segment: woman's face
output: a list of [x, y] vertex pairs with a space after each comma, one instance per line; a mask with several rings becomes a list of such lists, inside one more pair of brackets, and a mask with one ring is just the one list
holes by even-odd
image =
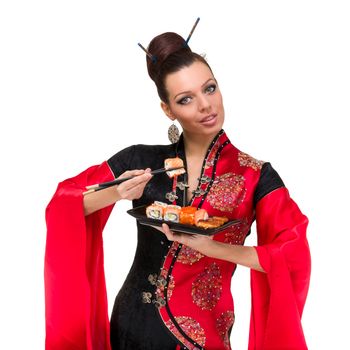
[[161, 101], [161, 105], [164, 111], [171, 120], [178, 120], [182, 127], [185, 133], [209, 136], [215, 135], [221, 130], [224, 120], [224, 110], [222, 96], [215, 78], [207, 65], [198, 61], [196, 61], [189, 66], [183, 68], [179, 71], [174, 73], [168, 74], [165, 81], [165, 85], [168, 92], [169, 100], [168, 105]]

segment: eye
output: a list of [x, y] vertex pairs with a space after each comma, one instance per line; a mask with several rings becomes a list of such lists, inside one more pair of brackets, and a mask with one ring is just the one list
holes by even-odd
[[214, 84], [210, 85], [205, 89], [206, 92], [213, 93], [216, 89], [216, 85]]
[[189, 103], [190, 99], [191, 98], [187, 96], [183, 98], [178, 101], [177, 103], [180, 104], [184, 105]]

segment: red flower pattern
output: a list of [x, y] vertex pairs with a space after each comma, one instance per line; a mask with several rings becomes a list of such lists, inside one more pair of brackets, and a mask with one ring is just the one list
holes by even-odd
[[221, 296], [222, 290], [222, 278], [220, 268], [215, 262], [204, 268], [206, 269], [198, 275], [192, 284], [192, 297], [193, 301], [197, 306], [203, 310], [211, 310], [215, 307]]
[[230, 345], [229, 334], [228, 332], [234, 323], [235, 318], [234, 315], [233, 311], [229, 310], [224, 312], [223, 312], [216, 321], [216, 327], [219, 334], [224, 343], [224, 345], [226, 349], [230, 349]]
[[224, 212], [231, 212], [240, 205], [243, 201], [246, 193], [245, 182], [245, 178], [241, 175], [236, 174], [232, 173], [227, 173], [217, 177], [210, 190], [207, 197], [207, 200], [213, 208], [217, 209]]
[[[204, 329], [200, 325], [196, 320], [190, 317], [184, 316], [178, 316], [174, 318], [180, 327], [186, 334], [189, 337], [201, 346], [205, 346], [206, 337]], [[190, 350], [195, 350], [199, 348], [197, 347], [183, 337], [183, 336], [176, 327], [171, 320], [166, 321], [166, 325], [173, 334]]]
[[241, 221], [240, 223], [235, 225], [228, 229], [226, 233], [225, 232], [225, 237], [224, 242], [227, 243], [234, 245], [242, 245], [248, 232], [249, 228], [248, 222], [246, 219]]
[[[179, 253], [177, 258], [177, 262], [184, 264], [188, 264], [191, 265], [199, 261], [204, 255], [197, 251], [185, 245], [182, 245], [182, 247]], [[179, 242], [174, 242], [174, 243], [171, 248], [170, 253], [173, 257], [174, 256], [179, 244], [177, 243]]]

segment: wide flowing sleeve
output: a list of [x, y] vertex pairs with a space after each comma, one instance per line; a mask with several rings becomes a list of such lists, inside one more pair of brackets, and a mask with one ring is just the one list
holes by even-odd
[[249, 344], [249, 350], [298, 350], [307, 349], [306, 343], [301, 323], [301, 318], [309, 287], [311, 264], [310, 254], [306, 234], [308, 219], [300, 210], [296, 203], [292, 200], [287, 189], [278, 175], [269, 163], [264, 163], [258, 185], [255, 194], [256, 223], [257, 227], [258, 243], [256, 249], [260, 263], [266, 273], [251, 270], [251, 281], [252, 303]]
[[[46, 223], [47, 227], [46, 246], [44, 266], [46, 337], [45, 346], [46, 350], [110, 350], [108, 309], [104, 270], [103, 244], [102, 233], [104, 227], [113, 208], [114, 204], [99, 210], [87, 216], [84, 215], [83, 200], [83, 193], [88, 185], [113, 180], [115, 176], [108, 162], [104, 160], [102, 164], [90, 167], [76, 176], [59, 183], [56, 191], [46, 209]], [[114, 171], [119, 174], [126, 170], [130, 152], [123, 150], [114, 156]]]

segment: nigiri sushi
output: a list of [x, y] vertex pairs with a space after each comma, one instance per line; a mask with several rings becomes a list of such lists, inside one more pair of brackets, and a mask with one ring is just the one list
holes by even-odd
[[212, 218], [217, 221], [221, 222], [222, 225], [227, 222], [228, 222], [229, 219], [225, 216], [213, 216]]
[[194, 214], [194, 224], [197, 225], [200, 220], [208, 220], [209, 216], [206, 210], [201, 208], [202, 209], [198, 209]]
[[198, 227], [206, 229], [215, 228], [222, 226], [224, 223], [228, 221], [228, 218], [224, 217], [222, 217], [224, 219], [221, 219], [221, 217], [209, 217], [207, 220], [199, 220], [197, 224], [195, 225]]
[[221, 222], [221, 221], [216, 220], [211, 217], [206, 220], [201, 220], [197, 223], [197, 227], [203, 228], [205, 229], [216, 228], [222, 225]]

